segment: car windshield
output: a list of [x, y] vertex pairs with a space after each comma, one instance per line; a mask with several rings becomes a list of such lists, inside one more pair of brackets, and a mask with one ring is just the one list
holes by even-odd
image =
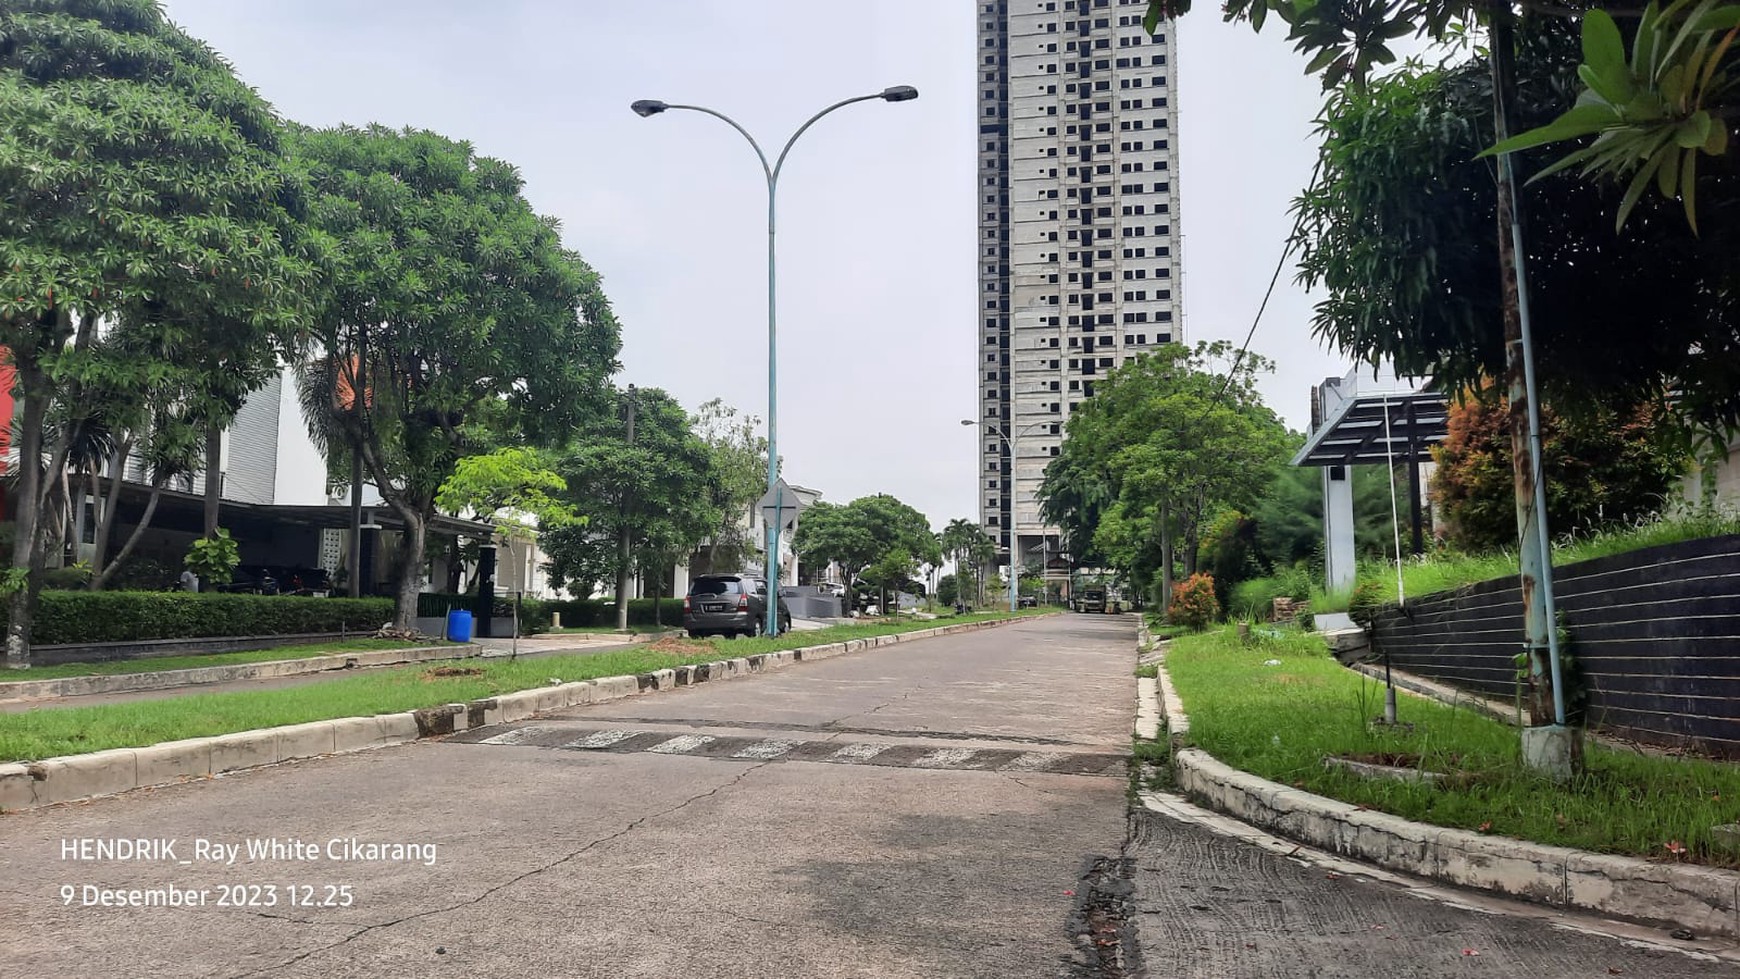
[[740, 590], [739, 583], [740, 579], [734, 578], [704, 578], [693, 581], [690, 591], [690, 595], [723, 595], [736, 593]]

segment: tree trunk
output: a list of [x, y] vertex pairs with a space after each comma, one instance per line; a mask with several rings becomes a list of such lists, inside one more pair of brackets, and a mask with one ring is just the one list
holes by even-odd
[[408, 630], [413, 628], [423, 581], [423, 567], [426, 543], [426, 523], [423, 517], [409, 508], [395, 505], [395, 509], [406, 523], [400, 546], [398, 565], [398, 583], [393, 624], [395, 629]]
[[[90, 590], [99, 590], [108, 580], [125, 555], [119, 556], [113, 561], [105, 561], [117, 511], [126, 460], [130, 453], [131, 439], [124, 439], [111, 451], [109, 461], [110, 489], [106, 496], [102, 490], [102, 474], [92, 474], [91, 491], [96, 522], [93, 535], [95, 572], [86, 587]], [[154, 480], [154, 493], [145, 513], [127, 545], [129, 549], [147, 524], [156, 504], [156, 490], [162, 485]]]
[[1171, 604], [1173, 587], [1172, 580], [1173, 552], [1168, 508], [1162, 506], [1159, 511], [1162, 559], [1161, 566], [1161, 592], [1160, 601], [1162, 612], [1168, 612]]
[[12, 570], [25, 569], [27, 576], [9, 595], [5, 659], [7, 668], [22, 669], [30, 665], [29, 645], [38, 576], [33, 569], [41, 510], [40, 486], [41, 482], [42, 427], [46, 406], [39, 382], [40, 372], [31, 365], [20, 365], [18, 369], [20, 382], [18, 477], [15, 487], [15, 533], [11, 563]]
[[215, 539], [219, 525], [222, 486], [221, 457], [221, 441], [222, 427], [215, 419], [207, 425], [205, 452], [205, 480], [203, 505], [204, 535], [207, 539]]
[[113, 560], [101, 566], [101, 570], [93, 575], [88, 585], [90, 590], [100, 590], [133, 550], [150, 522], [159, 503], [163, 480], [159, 478], [154, 478], [150, 495], [139, 522], [135, 527]]

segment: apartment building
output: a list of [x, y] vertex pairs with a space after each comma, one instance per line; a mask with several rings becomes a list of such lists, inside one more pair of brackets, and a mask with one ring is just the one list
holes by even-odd
[[982, 0], [978, 5], [978, 166], [980, 315], [977, 365], [981, 524], [1019, 564], [1059, 553], [1058, 531], [1041, 520], [1035, 494], [1046, 466], [1060, 450], [1065, 422], [1111, 368], [1156, 345], [1183, 340], [1179, 267], [1180, 239], [1174, 139], [1176, 112], [1171, 23], [1150, 36], [1142, 27], [1147, 0]]

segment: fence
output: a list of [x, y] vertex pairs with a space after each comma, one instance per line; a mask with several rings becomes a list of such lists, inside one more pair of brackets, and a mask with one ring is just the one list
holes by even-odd
[[[1740, 757], [1740, 534], [1648, 548], [1557, 568], [1554, 583], [1557, 602], [1585, 697], [1586, 722], [1600, 731], [1650, 744], [1690, 748], [1724, 757]], [[1508, 699], [1513, 696], [1524, 625], [1517, 579], [1505, 578], [1409, 600], [1405, 609], [1385, 607], [1372, 620], [1372, 646], [1400, 669]]]

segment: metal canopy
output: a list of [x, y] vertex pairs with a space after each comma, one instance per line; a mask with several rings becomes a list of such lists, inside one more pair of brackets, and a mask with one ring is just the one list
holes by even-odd
[[[1327, 419], [1313, 431], [1303, 448], [1294, 457], [1291, 465], [1317, 467], [1378, 464], [1431, 461], [1429, 447], [1442, 441], [1446, 435], [1447, 399], [1442, 392], [1417, 391], [1380, 394], [1357, 394], [1341, 402]], [[1385, 412], [1389, 415], [1387, 441], [1385, 434]]]

